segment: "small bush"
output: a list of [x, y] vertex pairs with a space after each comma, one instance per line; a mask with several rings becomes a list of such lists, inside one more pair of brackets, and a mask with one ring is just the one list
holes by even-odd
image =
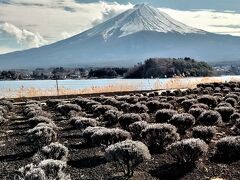
[[82, 110], [80, 106], [76, 104], [72, 104], [68, 103], [70, 104], [63, 104], [63, 105], [61, 104], [56, 107], [56, 109], [61, 115], [66, 116], [71, 112], [69, 111], [75, 111], [80, 112]]
[[148, 110], [147, 106], [139, 103], [134, 104], [130, 105], [129, 112], [138, 113], [144, 113], [148, 112]]
[[151, 158], [151, 156], [148, 149], [146, 145], [145, 146], [142, 142], [136, 141], [127, 140], [119, 143], [117, 143], [112, 145], [107, 148], [105, 154], [105, 158], [109, 161], [117, 161], [123, 168], [125, 175], [130, 176], [130, 177], [133, 176], [134, 170], [137, 166], [145, 160], [147, 160]]
[[0, 106], [0, 115], [5, 116], [7, 115], [7, 111], [6, 107], [2, 106]]
[[14, 106], [12, 102], [7, 100], [0, 100], [0, 106], [3, 106], [7, 108], [7, 111], [10, 111], [14, 109]]
[[238, 119], [236, 119], [235, 123], [231, 129], [234, 135], [240, 135], [240, 118]]
[[96, 105], [96, 107], [94, 109], [94, 113], [97, 115], [102, 115], [108, 111], [111, 110], [118, 111], [118, 109], [117, 108], [110, 105]]
[[176, 127], [172, 125], [164, 123], [165, 124], [149, 124], [141, 133], [142, 141], [147, 145], [149, 149], [155, 152], [163, 152], [168, 145], [178, 140], [179, 138], [179, 134], [175, 131], [177, 131]]
[[27, 131], [28, 135], [27, 137], [29, 142], [33, 144], [36, 148], [40, 148], [47, 145], [56, 140], [57, 136], [56, 132], [50, 127], [46, 125], [44, 126], [37, 126], [34, 128]]
[[57, 107], [58, 104], [62, 103], [62, 100], [58, 99], [48, 99], [46, 102], [46, 104], [48, 107], [53, 109]]
[[124, 129], [128, 129], [129, 125], [133, 123], [138, 121], [142, 121], [141, 115], [140, 117], [138, 114], [132, 113], [125, 113], [127, 114], [122, 114], [119, 118], [119, 122], [120, 126]]
[[195, 99], [189, 99], [185, 100], [181, 102], [181, 106], [183, 107], [186, 112], [188, 112], [190, 108], [192, 105], [197, 103], [197, 100]]
[[218, 103], [215, 96], [208, 95], [204, 95], [198, 98], [198, 100], [199, 103], [207, 104], [209, 107], [214, 108], [216, 107]]
[[161, 102], [159, 105], [159, 108], [157, 109], [174, 109], [173, 105], [169, 103], [165, 102]]
[[231, 124], [235, 124], [236, 120], [239, 119], [240, 119], [240, 113], [234, 112], [236, 113], [233, 113], [230, 117], [230, 122]]
[[177, 111], [170, 109], [161, 109], [163, 110], [158, 110], [155, 115], [155, 119], [157, 123], [166, 123], [171, 119], [173, 115], [177, 114]]
[[55, 129], [57, 129], [57, 127], [53, 121], [47, 117], [41, 116], [36, 116], [34, 117], [29, 119], [29, 122], [31, 127], [35, 127], [37, 124], [42, 123], [48, 124]]
[[174, 143], [167, 147], [167, 152], [175, 159], [178, 164], [196, 164], [194, 163], [198, 160], [207, 153], [208, 149], [208, 145], [203, 141], [199, 139], [184, 139], [184, 140]]
[[90, 126], [91, 127], [97, 126], [98, 124], [98, 123], [95, 119], [83, 117], [74, 117], [70, 119], [70, 122], [72, 126], [78, 129], [84, 129]]
[[131, 136], [129, 132], [127, 131], [122, 130], [117, 128], [109, 129], [105, 128], [107, 129], [101, 129], [93, 133], [91, 137], [91, 140], [93, 144], [98, 146], [103, 145], [107, 146], [111, 144], [117, 143], [118, 142], [123, 141], [127, 139], [131, 139]]
[[217, 132], [215, 127], [213, 126], [196, 126], [198, 127], [194, 127], [192, 131], [192, 135], [194, 138], [198, 138], [203, 140], [207, 143], [209, 143], [214, 136], [215, 136], [216, 132]]
[[137, 121], [139, 122], [132, 123], [129, 127], [129, 132], [131, 133], [133, 140], [140, 140], [141, 138], [141, 134], [142, 130], [146, 128], [148, 124], [146, 121]]
[[146, 105], [148, 108], [150, 113], [156, 112], [159, 108], [160, 102], [156, 100], [153, 100], [148, 102], [147, 101]]
[[221, 139], [217, 141], [215, 148], [215, 158], [221, 161], [225, 161], [229, 162], [236, 161], [240, 160], [240, 136], [230, 136], [222, 138]]
[[0, 117], [0, 126], [6, 122], [7, 122], [7, 118], [6, 120], [1, 114]]
[[192, 108], [187, 112], [190, 114], [194, 116], [196, 120], [197, 118], [198, 120], [198, 117], [207, 109], [199, 108]]
[[232, 98], [236, 100], [237, 101], [239, 101], [239, 96], [237, 94], [229, 93], [231, 94], [227, 94], [224, 98], [225, 100], [229, 98]]
[[119, 118], [122, 114], [122, 112], [118, 111], [111, 110], [107, 111], [102, 117], [103, 122], [104, 121], [106, 126], [112, 126], [118, 123], [118, 120]]
[[231, 107], [233, 106], [229, 103], [225, 102], [222, 102], [218, 104], [217, 107]]
[[66, 162], [67, 160], [69, 151], [68, 148], [61, 144], [57, 142], [53, 143], [52, 143], [49, 145], [44, 147], [34, 155], [33, 160], [36, 163], [38, 163], [42, 161], [43, 160], [49, 159], [65, 161]]
[[222, 119], [221, 114], [216, 111], [210, 110], [206, 110], [208, 111], [205, 111], [199, 116], [197, 121], [202, 125], [209, 126], [220, 125], [222, 123]]
[[238, 102], [239, 101], [237, 101], [233, 98], [228, 98], [224, 101], [231, 104], [233, 108], [234, 107], [237, 106]]
[[139, 115], [143, 121], [151, 122], [150, 121], [151, 119], [149, 114], [147, 113], [140, 113]]
[[195, 119], [191, 114], [185, 113], [181, 113], [183, 114], [177, 114], [173, 115], [173, 116], [169, 121], [169, 123], [175, 126], [180, 134], [185, 134], [185, 131], [190, 128], [195, 124]]
[[88, 127], [85, 129], [84, 129], [83, 133], [83, 137], [86, 141], [86, 143], [91, 144], [92, 144], [92, 141], [91, 136], [96, 132], [99, 130], [107, 129], [108, 128], [97, 126], [95, 127]]
[[207, 110], [209, 109], [208, 105], [201, 103], [196, 103], [198, 104], [193, 104], [190, 108], [190, 109], [195, 108], [201, 108]]
[[223, 122], [229, 122], [230, 120], [230, 116], [234, 113], [235, 109], [232, 107], [218, 107], [214, 109], [221, 114]]
[[70, 175], [66, 174], [66, 170], [67, 166], [66, 162], [58, 160], [47, 159], [49, 160], [45, 160], [39, 163], [38, 167], [44, 170], [46, 177], [46, 179], [50, 179], [65, 180], [71, 180]]

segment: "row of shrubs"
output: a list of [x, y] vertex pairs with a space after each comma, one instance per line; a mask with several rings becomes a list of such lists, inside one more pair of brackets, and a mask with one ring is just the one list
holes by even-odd
[[40, 104], [33, 103], [26, 105], [23, 111], [26, 117], [29, 117], [28, 123], [29, 123], [31, 128], [27, 132], [27, 139], [28, 143], [32, 145], [33, 148], [36, 152], [32, 159], [32, 163], [29, 164], [23, 167], [18, 170], [18, 179], [27, 180], [39, 179], [44, 180], [50, 179], [67, 180], [71, 179], [69, 174], [67, 174], [67, 163], [69, 151], [67, 147], [57, 142], [57, 133], [59, 129], [51, 118], [51, 114], [43, 110]]

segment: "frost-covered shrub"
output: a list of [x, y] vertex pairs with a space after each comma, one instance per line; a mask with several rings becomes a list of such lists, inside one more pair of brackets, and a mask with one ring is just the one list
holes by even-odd
[[140, 113], [139, 115], [143, 121], [145, 121], [149, 122], [150, 120], [151, 119], [149, 114], [147, 113]]
[[55, 180], [53, 179], [60, 180], [70, 180], [70, 174], [69, 176], [66, 172], [67, 165], [66, 162], [58, 160], [55, 160], [50, 159], [46, 160], [43, 160], [43, 161], [39, 163], [38, 167], [42, 169], [45, 173], [46, 179], [51, 180]]
[[94, 132], [91, 137], [91, 140], [93, 144], [98, 146], [103, 145], [107, 146], [111, 144], [117, 143], [118, 142], [123, 141], [127, 139], [131, 139], [131, 136], [129, 132], [121, 129], [115, 128], [110, 129], [104, 128], [106, 129], [101, 129], [97, 131]]
[[204, 95], [198, 98], [198, 100], [199, 103], [207, 104], [209, 107], [214, 108], [216, 107], [218, 103], [215, 96], [208, 95]]
[[131, 104], [127, 103], [123, 103], [123, 105], [122, 103], [120, 109], [125, 112], [129, 112], [129, 111]]
[[54, 126], [54, 129], [57, 129], [57, 127], [53, 121], [47, 117], [41, 116], [36, 116], [34, 117], [29, 119], [29, 125], [30, 123], [31, 127], [35, 127], [37, 124], [42, 123], [50, 124], [53, 128]]
[[236, 113], [233, 113], [230, 117], [230, 122], [231, 124], [235, 124], [236, 120], [239, 119], [240, 119], [240, 113], [234, 112]]
[[5, 116], [7, 115], [7, 111], [6, 107], [2, 106], [0, 106], [0, 115]]
[[91, 127], [97, 126], [98, 125], [98, 121], [97, 123], [96, 119], [89, 118], [83, 117], [74, 117], [70, 119], [70, 122], [72, 126], [78, 129], [84, 129], [90, 126]]
[[51, 116], [51, 114], [45, 111], [41, 110], [39, 110], [33, 111], [35, 110], [31, 111], [25, 116], [28, 118], [32, 118], [36, 116], [41, 116], [50, 118]]
[[229, 94], [227, 94], [224, 98], [225, 100], [229, 98], [232, 98], [236, 100], [237, 101], [239, 101], [239, 96], [237, 94], [231, 93]]
[[159, 108], [157, 109], [174, 109], [173, 105], [169, 103], [165, 102], [161, 102], [159, 105]]
[[204, 111], [198, 118], [197, 122], [201, 124], [202, 125], [209, 126], [220, 125], [222, 123], [222, 119], [221, 114], [216, 111], [210, 110], [206, 110], [208, 111]]
[[0, 100], [0, 105], [6, 107], [8, 112], [9, 111], [10, 111], [14, 109], [14, 106], [12, 102], [7, 100]]
[[219, 140], [217, 142], [215, 146], [215, 155], [216, 159], [220, 160], [221, 161], [226, 161], [230, 162], [232, 161], [236, 161], [240, 160], [240, 136], [228, 136], [223, 138], [222, 138]]
[[169, 121], [172, 117], [173, 115], [177, 114], [177, 111], [170, 109], [160, 109], [162, 110], [158, 110], [155, 115], [155, 119], [157, 123], [165, 123]]
[[18, 179], [21, 180], [47, 180], [44, 170], [40, 168], [33, 164], [29, 164], [24, 167], [21, 168], [17, 171], [19, 172]]
[[38, 148], [45, 146], [51, 143], [52, 142], [56, 141], [57, 135], [55, 131], [50, 127], [46, 125], [44, 126], [37, 126], [34, 128], [27, 131], [27, 132], [28, 133], [27, 140]]
[[181, 134], [185, 134], [185, 131], [190, 128], [195, 124], [195, 120], [194, 116], [190, 115], [192, 114], [185, 113], [181, 113], [183, 114], [177, 114], [173, 115], [173, 116], [169, 121], [169, 123], [175, 126], [176, 128], [177, 126], [177, 131]]
[[180, 104], [185, 100], [187, 100], [187, 98], [185, 97], [178, 97], [176, 100], [177, 103]]
[[129, 125], [129, 132], [131, 133], [133, 141], [134, 140], [140, 140], [141, 138], [140, 133], [141, 135], [142, 130], [146, 128], [148, 124], [146, 121], [138, 121]]
[[238, 100], [237, 102], [234, 98], [228, 98], [224, 101], [228, 103], [229, 103], [234, 107], [238, 104]]
[[53, 109], [57, 107], [58, 104], [62, 103], [62, 100], [58, 99], [49, 99], [46, 101], [46, 105], [50, 108], [54, 108]]
[[218, 104], [217, 107], [231, 107], [233, 106], [229, 103], [225, 102], [222, 102]]
[[148, 108], [150, 113], [156, 112], [159, 108], [160, 102], [156, 100], [151, 100], [153, 101], [148, 101], [146, 104], [146, 105]]
[[129, 110], [129, 112], [136, 113], [143, 113], [148, 112], [148, 109], [146, 105], [138, 103], [134, 104], [131, 104]]
[[235, 123], [231, 129], [233, 133], [233, 134], [238, 135], [240, 135], [240, 118], [238, 119], [237, 120], [236, 118]]
[[72, 104], [68, 103], [70, 104], [61, 104], [56, 107], [56, 109], [61, 115], [66, 116], [68, 115], [70, 111], [75, 111], [80, 112], [82, 110], [80, 106], [76, 104]]
[[118, 118], [121, 116], [122, 112], [113, 110], [111, 110], [107, 111], [102, 117], [103, 122], [104, 121], [106, 126], [110, 126], [114, 125], [118, 123]]
[[83, 130], [83, 135], [82, 133], [84, 140], [85, 138], [86, 143], [91, 144], [92, 142], [91, 136], [96, 132], [99, 130], [107, 129], [108, 128], [97, 126], [93, 127], [87, 127], [87, 128]]
[[51, 159], [56, 160], [67, 161], [69, 151], [68, 148], [61, 144], [57, 142], [54, 142], [49, 145], [45, 146], [40, 150], [33, 156], [33, 161], [36, 163], [38, 163], [42, 161], [42, 160]]
[[209, 143], [214, 136], [215, 136], [216, 132], [217, 132], [215, 127], [213, 126], [197, 126], [195, 127], [194, 127], [192, 131], [192, 135], [194, 138], [198, 138], [203, 140], [208, 143]]
[[172, 144], [167, 147], [167, 151], [175, 160], [178, 164], [195, 164], [195, 162], [199, 160], [202, 156], [206, 155], [208, 150], [208, 146], [203, 140], [191, 138], [192, 139], [185, 139], [178, 142]]
[[193, 104], [190, 108], [190, 109], [195, 108], [201, 108], [207, 110], [209, 109], [208, 105], [201, 103], [196, 103], [198, 104]]
[[194, 116], [196, 120], [206, 109], [200, 108], [192, 108], [187, 112], [190, 114]]
[[125, 175], [129, 176], [133, 176], [134, 170], [140, 163], [144, 162], [144, 160], [148, 160], [152, 157], [151, 156], [148, 149], [146, 145], [139, 141], [135, 141], [127, 140], [112, 145], [107, 148], [105, 154], [105, 158], [109, 161], [117, 161], [123, 168]]
[[140, 115], [133, 113], [125, 113], [127, 114], [122, 114], [119, 118], [119, 122], [120, 126], [124, 129], [128, 129], [129, 125], [133, 123], [138, 121], [142, 121], [142, 119]]
[[96, 105], [96, 107], [94, 109], [94, 113], [97, 115], [102, 115], [106, 112], [110, 110], [118, 111], [118, 109], [117, 108], [110, 105]]
[[221, 114], [223, 122], [229, 122], [230, 121], [230, 117], [235, 111], [236, 110], [232, 107], [218, 107], [214, 109]]
[[150, 150], [159, 152], [163, 152], [168, 145], [178, 140], [179, 139], [179, 135], [177, 132], [177, 131], [176, 127], [170, 124], [162, 123], [164, 124], [149, 124], [141, 133], [142, 141], [147, 145]]
[[185, 100], [181, 102], [181, 106], [183, 107], [186, 112], [188, 112], [191, 106], [194, 104], [198, 103], [196, 99], [188, 99], [186, 100]]
[[6, 119], [5, 119], [1, 114], [0, 117], [0, 126], [6, 122], [8, 120]]

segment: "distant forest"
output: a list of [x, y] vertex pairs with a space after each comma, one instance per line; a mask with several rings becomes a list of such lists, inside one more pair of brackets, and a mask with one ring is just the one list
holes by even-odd
[[129, 70], [125, 75], [126, 78], [158, 78], [171, 77], [180, 76], [187, 77], [191, 76], [195, 77], [202, 76], [211, 76], [215, 73], [214, 72], [213, 68], [205, 62], [201, 62], [195, 61], [195, 60], [188, 57], [184, 58], [178, 59], [167, 59], [155, 58], [151, 58], [145, 61], [143, 64], [141, 63], [130, 69]]
[[194, 61], [196, 60], [186, 57], [184, 58], [173, 59], [153, 58], [148, 59], [143, 63], [139, 63], [131, 68], [116, 67], [94, 68], [68, 68], [60, 67], [43, 69], [45, 68], [39, 68], [32, 70], [14, 70], [0, 71], [0, 80], [31, 80], [62, 79], [76, 79], [109, 78], [157, 78], [182, 77], [187, 77], [191, 76], [196, 77], [201, 76], [224, 75], [240, 75], [240, 66], [224, 65], [219, 65], [211, 66], [205, 62]]

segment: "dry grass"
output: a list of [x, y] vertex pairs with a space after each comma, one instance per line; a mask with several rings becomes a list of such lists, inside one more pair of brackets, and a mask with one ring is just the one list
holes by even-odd
[[[226, 77], [213, 77], [191, 78], [175, 78], [160, 80], [162, 79], [156, 79], [156, 81], [153, 85], [149, 84], [149, 89], [155, 90], [158, 89], [177, 89], [192, 88], [196, 87], [197, 84], [202, 83], [218, 82], [233, 81], [240, 81], [240, 76], [230, 76]], [[64, 87], [60, 87], [59, 90], [59, 95], [78, 94], [90, 94], [94, 93], [113, 92], [119, 92], [134, 91], [141, 90], [142, 84], [142, 83], [133, 83], [127, 80], [116, 80], [116, 83], [110, 85], [102, 86], [95, 86], [89, 87], [82, 89], [72, 89]], [[56, 88], [53, 88], [43, 89], [31, 87], [32, 88], [26, 88], [22, 86], [22, 87], [16, 90], [17, 89], [1, 89], [0, 99], [2, 97], [10, 98], [21, 97], [26, 97], [47, 96], [54, 96], [58, 94]]]

